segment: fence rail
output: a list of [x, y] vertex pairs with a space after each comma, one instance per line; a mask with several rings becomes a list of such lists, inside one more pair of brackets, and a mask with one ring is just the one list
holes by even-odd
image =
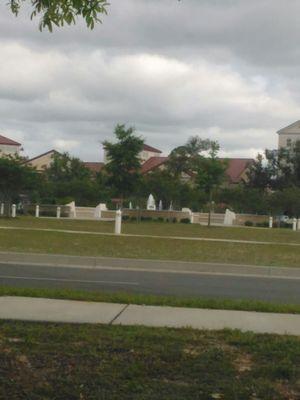
[[[39, 205], [39, 216], [43, 217], [57, 217], [57, 209], [60, 208], [60, 217], [62, 217], [66, 218], [70, 217], [70, 207], [65, 205]], [[36, 204], [27, 204], [29, 205], [24, 205], [22, 212], [25, 215], [35, 216], [36, 214]]]
[[12, 203], [10, 202], [0, 202], [0, 217], [10, 217], [12, 214]]

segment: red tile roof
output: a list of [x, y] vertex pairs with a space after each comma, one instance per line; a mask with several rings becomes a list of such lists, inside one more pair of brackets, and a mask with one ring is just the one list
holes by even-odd
[[84, 162], [85, 167], [89, 169], [91, 172], [95, 173], [100, 172], [102, 168], [103, 168], [105, 164], [102, 162]]
[[155, 169], [166, 162], [168, 159], [168, 157], [152, 157], [146, 161], [142, 166], [142, 174], [145, 174]]
[[15, 141], [4, 136], [0, 135], [0, 145], [8, 145], [17, 146], [21, 146], [21, 144]]
[[226, 161], [227, 159], [228, 165], [226, 172], [226, 173], [231, 183], [239, 183], [241, 180], [241, 176], [245, 171], [254, 161], [253, 159], [241, 158], [230, 158], [226, 159], [221, 159], [222, 161]]
[[[228, 162], [228, 166], [226, 171], [226, 175], [228, 176], [230, 183], [240, 183], [242, 175], [245, 171], [254, 161], [253, 159], [235, 158], [231, 158], [227, 159], [220, 159]], [[152, 171], [165, 163], [168, 159], [168, 157], [152, 157], [142, 165], [142, 175]], [[192, 173], [188, 175], [192, 175]]]
[[146, 151], [148, 151], [161, 154], [163, 152], [153, 147], [146, 144], [143, 145], [143, 150]]

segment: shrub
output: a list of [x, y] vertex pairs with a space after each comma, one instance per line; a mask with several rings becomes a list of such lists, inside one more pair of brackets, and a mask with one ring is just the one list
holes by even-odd
[[153, 220], [152, 217], [148, 217], [142, 216], [141, 219], [141, 221], [152, 221]]
[[123, 217], [122, 215], [122, 220], [125, 221], [129, 221], [130, 217], [128, 215], [124, 215]]
[[286, 222], [282, 222], [281, 224], [280, 222], [280, 228], [292, 228], [292, 224]]
[[135, 216], [131, 216], [130, 219], [130, 221], [137, 221], [137, 217]]
[[258, 222], [256, 223], [256, 227], [265, 227], [263, 228], [268, 227], [269, 227], [269, 223], [266, 221], [262, 222]]
[[190, 224], [191, 222], [189, 218], [182, 218], [180, 221], [180, 223], [186, 224]]
[[158, 217], [156, 221], [159, 222], [164, 222], [164, 218], [162, 217]]
[[175, 217], [174, 216], [171, 220], [172, 223], [177, 223], [177, 218]]
[[248, 226], [249, 226], [249, 227], [254, 225], [255, 224], [251, 221], [248, 220], [244, 222], [246, 223], [243, 225]]

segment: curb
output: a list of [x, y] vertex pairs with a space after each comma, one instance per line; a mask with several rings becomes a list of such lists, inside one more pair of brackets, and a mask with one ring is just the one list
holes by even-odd
[[8, 264], [33, 265], [58, 267], [104, 269], [113, 269], [138, 270], [157, 272], [164, 272], [200, 274], [212, 274], [242, 276], [255, 276], [271, 278], [294, 279], [300, 279], [300, 268], [276, 267], [227, 264], [177, 261], [159, 260], [152, 260], [120, 258], [75, 256], [55, 254], [27, 253], [0, 252], [0, 264]]

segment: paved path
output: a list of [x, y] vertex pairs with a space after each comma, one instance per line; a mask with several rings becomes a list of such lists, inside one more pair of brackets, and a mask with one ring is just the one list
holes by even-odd
[[[140, 259], [139, 264], [133, 259], [131, 268], [130, 260], [113, 260], [106, 259], [102, 264], [95, 267], [69, 266], [54, 266], [42, 264], [0, 263], [0, 285], [5, 286], [36, 288], [76, 289], [90, 291], [104, 291], [117, 292], [124, 291], [131, 293], [158, 295], [170, 295], [188, 297], [205, 297], [270, 301], [280, 303], [300, 304], [300, 277], [279, 277], [252, 275], [238, 275], [224, 273], [185, 271], [184, 263], [172, 266], [172, 262], [165, 264], [158, 262], [152, 262], [143, 266]], [[196, 269], [197, 265], [185, 263], [188, 267]], [[147, 270], [149, 264], [152, 268]], [[198, 268], [201, 270], [201, 263]]]
[[206, 330], [236, 329], [260, 333], [300, 335], [300, 315], [279, 314], [252, 312], [197, 309], [150, 306], [85, 302], [77, 301], [44, 299], [20, 297], [0, 297], [0, 318], [17, 320], [79, 323], [97, 323], [119, 325], [140, 325], [154, 327], [166, 327], [183, 328], [187, 327]]
[[[200, 241], [217, 242], [233, 243], [246, 244], [265, 245], [286, 246], [299, 247], [300, 243], [275, 242], [263, 241], [252, 241], [248, 240], [228, 239], [214, 238], [198, 237], [193, 237], [171, 236], [148, 235], [126, 234], [122, 234], [117, 236], [128, 237], [151, 238], [155, 239], [166, 240]], [[74, 234], [106, 236], [110, 236], [117, 237], [114, 233], [104, 232], [83, 231], [55, 229], [45, 228], [36, 228], [16, 227], [0, 226], [0, 229], [5, 230], [20, 230], [29, 231], [52, 232], [71, 234]], [[296, 231], [295, 235], [299, 234]]]

